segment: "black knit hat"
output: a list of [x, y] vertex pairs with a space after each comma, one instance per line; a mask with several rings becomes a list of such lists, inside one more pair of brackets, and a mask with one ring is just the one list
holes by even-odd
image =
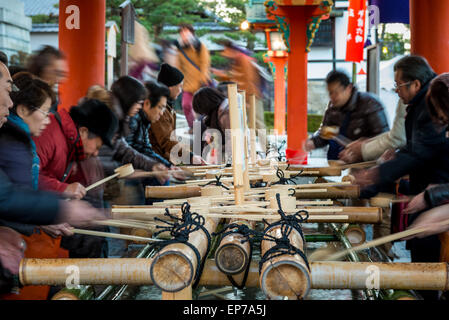
[[118, 120], [112, 111], [103, 103], [98, 100], [92, 99], [87, 99], [78, 106], [72, 107], [69, 114], [78, 127], [86, 127], [89, 131], [98, 136], [102, 139], [103, 143], [111, 147], [112, 147], [111, 141], [118, 128]]
[[178, 69], [169, 65], [170, 64], [164, 63], [163, 63], [159, 72], [157, 80], [158, 82], [162, 83], [168, 87], [174, 86], [177, 85], [183, 81], [184, 77], [183, 73]]

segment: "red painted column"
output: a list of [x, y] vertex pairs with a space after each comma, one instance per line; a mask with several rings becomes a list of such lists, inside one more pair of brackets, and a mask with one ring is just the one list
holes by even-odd
[[287, 57], [272, 57], [270, 58], [275, 68], [275, 72], [274, 91], [275, 95], [274, 100], [274, 107], [275, 111], [274, 116], [274, 129], [277, 135], [285, 135], [285, 128], [286, 102], [285, 79], [285, 66], [287, 61]]
[[434, 70], [439, 74], [445, 72], [449, 72], [449, 60], [447, 55], [449, 51], [449, 1], [445, 0], [410, 0], [410, 18], [411, 40], [411, 53], [423, 56], [426, 58]]
[[105, 71], [105, 24], [106, 0], [96, 0], [92, 1], [80, 0], [60, 0], [59, 7], [59, 48], [66, 54], [69, 71], [68, 78], [66, 82], [60, 86], [60, 99], [61, 103], [60, 107], [69, 110], [71, 106], [76, 105], [79, 99], [85, 95], [89, 87], [95, 84], [104, 85]]
[[284, 7], [284, 12], [288, 12], [290, 25], [290, 50], [288, 58], [288, 78], [287, 111], [287, 145], [289, 149], [298, 150], [302, 150], [304, 143], [307, 138], [307, 62], [306, 41], [307, 37], [306, 33], [307, 25], [307, 7], [292, 7]]

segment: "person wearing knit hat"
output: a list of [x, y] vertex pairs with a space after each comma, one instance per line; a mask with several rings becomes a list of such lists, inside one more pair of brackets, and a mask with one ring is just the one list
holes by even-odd
[[182, 91], [184, 80], [184, 75], [180, 70], [163, 62], [157, 80], [168, 87], [170, 91], [170, 96], [168, 100], [166, 109], [158, 121], [153, 122], [149, 130], [149, 138], [153, 146], [154, 151], [169, 161], [174, 162], [171, 158], [171, 151], [177, 148], [178, 152], [178, 157], [182, 158], [183, 152], [189, 154], [190, 154], [190, 161], [194, 163], [204, 163], [201, 157], [193, 155], [193, 153], [183, 148], [177, 139], [171, 139], [171, 135], [176, 129], [176, 113], [173, 107], [175, 101], [181, 93]]
[[178, 68], [173, 67], [166, 63], [162, 63], [160, 71], [158, 75], [157, 81], [167, 86], [170, 90], [170, 98], [172, 101], [176, 100], [179, 95], [182, 91], [184, 76], [182, 72]]

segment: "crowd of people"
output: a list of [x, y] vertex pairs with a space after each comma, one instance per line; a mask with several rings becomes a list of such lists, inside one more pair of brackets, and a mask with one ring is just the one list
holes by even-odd
[[[389, 129], [382, 104], [374, 95], [358, 92], [345, 73], [340, 71], [331, 71], [326, 80], [330, 100], [320, 128], [305, 143], [305, 150], [311, 150], [329, 145], [328, 159], [351, 163], [372, 160], [377, 160], [378, 165], [373, 168], [353, 171], [355, 183], [361, 186], [361, 198], [370, 198], [382, 192], [413, 198], [399, 214], [405, 215], [405, 224], [391, 228], [402, 232], [403, 228], [427, 227], [427, 231], [416, 236], [407, 238], [406, 248], [410, 250], [412, 262], [437, 262], [448, 257], [442, 256], [441, 242], [437, 234], [449, 230], [447, 225], [440, 223], [449, 217], [449, 126], [449, 73], [436, 74], [423, 56], [409, 55], [398, 60], [394, 66], [395, 82], [395, 90], [400, 98], [391, 130]], [[338, 138], [334, 139], [322, 135], [326, 127], [339, 128], [334, 134]], [[438, 299], [438, 292], [422, 290], [421, 295], [427, 299]]]
[[[130, 56], [139, 62], [132, 65], [129, 75], [118, 78], [109, 90], [99, 85], [92, 85], [69, 111], [59, 107], [58, 86], [66, 81], [69, 73], [65, 54], [54, 47], [46, 46], [31, 56], [25, 67], [9, 66], [7, 56], [0, 52], [0, 290], [0, 299], [15, 300], [26, 299], [41, 300], [50, 298], [59, 288], [47, 286], [27, 286], [14, 294], [19, 263], [22, 258], [91, 258], [108, 256], [108, 242], [103, 238], [73, 233], [72, 228], [79, 227], [107, 231], [108, 227], [100, 226], [92, 221], [107, 218], [109, 204], [151, 204], [155, 199], [145, 199], [144, 187], [168, 185], [171, 179], [182, 181], [186, 179], [184, 171], [179, 168], [178, 163], [206, 164], [201, 154], [194, 154], [189, 147], [176, 137], [176, 121], [175, 102], [182, 93], [182, 107], [190, 130], [195, 120], [200, 120], [203, 134], [206, 129], [217, 129], [223, 132], [230, 127], [225, 85], [221, 85], [221, 91], [216, 88], [217, 83], [212, 80], [209, 51], [196, 36], [192, 25], [180, 25], [179, 39], [170, 44], [177, 53], [172, 64], [162, 63], [149, 81], [141, 74], [146, 67], [156, 68], [146, 60], [149, 54], [137, 46], [132, 48]], [[87, 190], [88, 186], [114, 173], [114, 169], [129, 162], [135, 170], [156, 172], [151, 178], [131, 178], [112, 182]], [[145, 31], [137, 26], [139, 37], [146, 41]]]
[[[229, 107], [226, 84], [233, 81], [249, 93], [261, 96], [255, 75], [248, 71], [253, 64], [248, 53], [229, 42], [224, 43], [225, 49], [223, 55], [233, 61], [231, 71], [211, 70], [223, 83], [216, 86], [211, 76], [209, 52], [196, 36], [192, 26], [181, 25], [179, 39], [174, 46], [178, 53], [174, 64], [163, 63], [157, 71], [156, 79], [147, 81], [131, 76], [123, 76], [117, 79], [109, 90], [99, 85], [93, 85], [70, 111], [58, 107], [57, 86], [69, 76], [64, 53], [47, 46], [32, 56], [26, 68], [9, 68], [5, 54], [0, 56], [0, 285], [0, 299], [48, 299], [58, 288], [47, 286], [28, 286], [12, 294], [21, 258], [88, 258], [108, 256], [107, 242], [102, 238], [72, 233], [72, 226], [103, 230], [107, 228], [91, 225], [93, 221], [107, 218], [107, 209], [111, 202], [118, 204], [151, 204], [155, 199], [145, 199], [143, 186], [169, 185], [171, 179], [184, 181], [186, 177], [175, 159], [186, 159], [187, 163], [206, 164], [201, 154], [195, 154], [176, 137], [176, 122], [175, 101], [182, 93], [182, 108], [191, 130], [195, 119], [200, 119], [202, 136], [206, 135], [205, 143], [213, 144], [220, 142], [222, 154], [231, 154], [226, 130], [230, 130]], [[436, 75], [424, 57], [408, 55], [394, 65], [396, 90], [400, 98], [392, 128], [388, 126], [382, 102], [374, 95], [359, 91], [344, 72], [332, 70], [325, 79], [330, 99], [320, 129], [305, 142], [305, 150], [309, 151], [329, 145], [328, 159], [348, 163], [379, 159], [379, 166], [354, 172], [356, 183], [362, 186], [361, 198], [369, 198], [380, 192], [414, 196], [403, 213], [409, 215], [409, 227], [429, 226], [428, 232], [407, 240], [413, 262], [434, 262], [440, 259], [440, 242], [437, 235], [449, 228], [438, 223], [449, 218], [449, 74]], [[130, 163], [138, 170], [155, 172], [154, 177], [113, 182], [87, 191], [85, 187], [112, 174], [117, 167]], [[336, 127], [339, 139], [328, 139], [322, 134], [325, 127]], [[422, 294], [427, 298], [435, 298], [434, 291]], [[264, 128], [263, 120], [259, 119], [257, 129]], [[207, 135], [206, 129], [217, 134]], [[128, 191], [129, 197], [119, 198]]]

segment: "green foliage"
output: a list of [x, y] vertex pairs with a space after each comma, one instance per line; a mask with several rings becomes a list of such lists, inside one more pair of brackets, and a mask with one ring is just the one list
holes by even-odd
[[43, 14], [39, 15], [32, 16], [32, 22], [33, 24], [42, 23], [58, 23], [59, 21], [59, 20], [58, 16], [49, 15]]
[[212, 54], [211, 55], [211, 67], [220, 69], [224, 69], [228, 67], [229, 62], [228, 59], [225, 58], [220, 55], [220, 53], [214, 53]]
[[[315, 132], [319, 127], [322, 121], [323, 117], [322, 115], [308, 114], [307, 117], [307, 124], [308, 132]], [[264, 114], [264, 119], [267, 130], [274, 129], [274, 112], [265, 111]], [[287, 114], [286, 116], [286, 124], [287, 122]]]
[[[164, 0], [131, 0], [136, 10], [137, 17], [142, 24], [156, 37], [161, 33], [164, 25], [178, 25], [182, 23], [188, 23], [192, 24], [196, 22], [205, 21], [213, 21], [205, 13], [204, 8], [198, 0], [172, 0], [168, 1]], [[107, 8], [107, 19], [119, 22], [120, 20], [120, 5], [124, 0], [107, 0], [106, 6]]]

